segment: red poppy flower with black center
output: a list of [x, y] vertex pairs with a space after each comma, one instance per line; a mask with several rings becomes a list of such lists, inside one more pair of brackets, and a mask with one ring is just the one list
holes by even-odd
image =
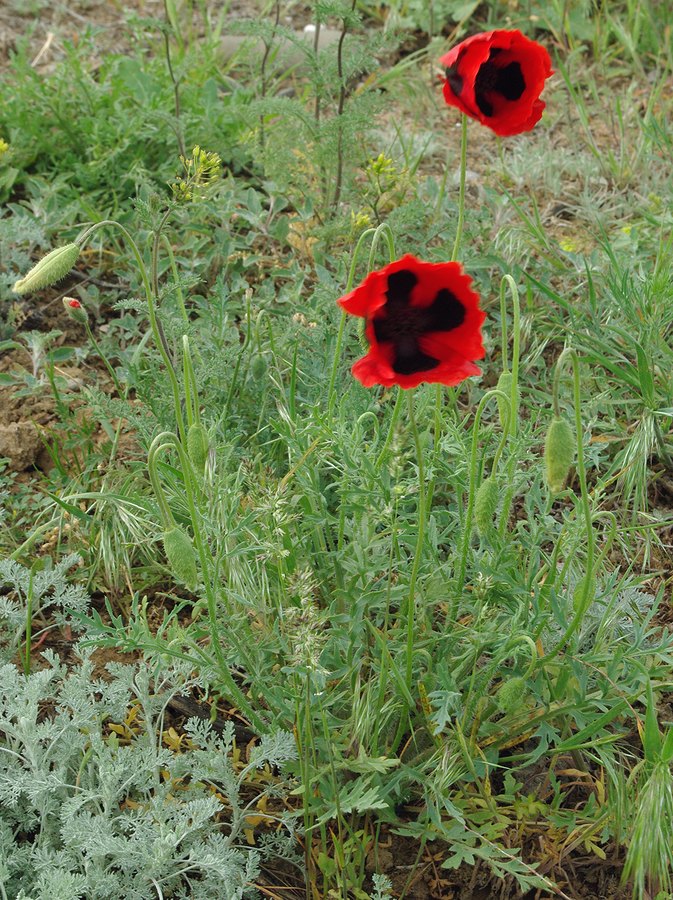
[[531, 130], [540, 119], [546, 103], [539, 99], [546, 80], [553, 72], [548, 51], [540, 44], [526, 37], [518, 30], [497, 30], [475, 35], [460, 43], [440, 60], [447, 73], [443, 91], [446, 102], [487, 126], [500, 136], [509, 136]]
[[481, 327], [486, 315], [479, 309], [479, 295], [471, 289], [472, 281], [457, 262], [441, 263], [425, 263], [411, 255], [407, 255], [380, 270], [370, 273], [362, 283], [338, 302], [347, 313], [366, 318], [365, 335], [369, 345], [369, 352], [352, 366], [352, 373], [366, 388], [378, 384], [389, 386], [396, 384], [403, 388], [412, 388], [423, 382], [443, 383], [452, 387], [470, 376], [480, 374], [480, 369], [472, 362], [484, 356]]

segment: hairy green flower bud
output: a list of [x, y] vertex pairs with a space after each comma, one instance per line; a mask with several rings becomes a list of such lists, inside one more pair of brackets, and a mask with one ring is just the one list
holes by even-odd
[[514, 677], [504, 682], [496, 693], [496, 703], [500, 711], [504, 713], [510, 713], [515, 711], [522, 705], [526, 692], [526, 682], [524, 678], [520, 677]]
[[181, 530], [176, 526], [164, 533], [163, 540], [164, 548], [169, 565], [176, 578], [192, 590], [196, 585], [198, 576], [195, 551], [191, 539]]
[[[513, 377], [511, 372], [502, 372], [497, 382], [496, 389], [506, 395], [508, 399], [511, 398], [511, 394]], [[501, 396], [496, 397], [498, 408], [499, 418], [501, 427], [505, 429], [508, 423], [509, 409], [510, 404], [506, 403]]]
[[267, 361], [263, 354], [257, 354], [253, 359], [251, 365], [251, 372], [254, 379], [259, 380], [264, 377], [267, 371]]
[[546, 438], [544, 454], [547, 482], [552, 492], [557, 493], [562, 490], [574, 460], [576, 449], [576, 442], [574, 433], [570, 425], [566, 420], [559, 418], [554, 418], [549, 427]]
[[193, 465], [199, 472], [203, 472], [205, 467], [209, 449], [209, 444], [207, 432], [202, 425], [194, 423], [190, 427], [187, 434], [187, 448], [189, 457]]
[[482, 481], [476, 494], [474, 512], [475, 525], [480, 536], [483, 536], [489, 532], [493, 525], [493, 521], [499, 500], [499, 487], [495, 477], [491, 476]]
[[74, 266], [78, 258], [80, 250], [79, 245], [74, 242], [58, 248], [49, 253], [34, 266], [24, 277], [16, 282], [13, 289], [17, 294], [23, 294], [45, 288], [63, 279]]
[[63, 297], [63, 304], [68, 314], [72, 319], [80, 324], [85, 325], [88, 321], [88, 313], [79, 300], [69, 297]]

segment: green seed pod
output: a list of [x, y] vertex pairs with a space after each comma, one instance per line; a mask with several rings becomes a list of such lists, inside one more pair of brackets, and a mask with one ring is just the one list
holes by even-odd
[[586, 595], [586, 609], [594, 599], [596, 587], [595, 578], [590, 574], [582, 577], [575, 586], [573, 593], [573, 609], [576, 614], [585, 598], [585, 587], [588, 580], [588, 591]]
[[544, 454], [547, 482], [552, 492], [557, 493], [562, 490], [574, 460], [576, 449], [576, 442], [574, 433], [570, 425], [566, 420], [559, 418], [554, 418], [549, 427], [546, 438]]
[[508, 680], [501, 685], [496, 694], [496, 703], [500, 711], [504, 713], [510, 713], [516, 711], [523, 703], [526, 692], [526, 682], [524, 678], [520, 677], [516, 677]]
[[[497, 382], [496, 389], [502, 392], [509, 398], [511, 398], [512, 382], [513, 378], [512, 373], [508, 372], [502, 372]], [[509, 405], [504, 401], [502, 397], [496, 396], [497, 401], [500, 424], [504, 430], [508, 424]]]
[[189, 457], [193, 465], [199, 472], [203, 472], [205, 467], [209, 449], [209, 444], [207, 432], [202, 425], [194, 423], [190, 427], [187, 434], [187, 448]]
[[181, 530], [176, 526], [164, 533], [163, 540], [164, 548], [169, 565], [175, 577], [190, 589], [196, 586], [198, 576], [195, 551], [191, 539]]
[[24, 294], [32, 291], [36, 291], [54, 284], [64, 278], [74, 266], [78, 258], [80, 250], [79, 245], [75, 243], [71, 243], [51, 251], [32, 268], [24, 277], [16, 282], [13, 289], [17, 294]]
[[263, 378], [267, 371], [267, 361], [263, 354], [257, 354], [253, 359], [251, 365], [251, 372], [254, 379], [258, 380]]
[[499, 487], [495, 477], [491, 476], [482, 481], [476, 494], [474, 512], [475, 525], [480, 536], [486, 535], [493, 526], [493, 521], [499, 500]]

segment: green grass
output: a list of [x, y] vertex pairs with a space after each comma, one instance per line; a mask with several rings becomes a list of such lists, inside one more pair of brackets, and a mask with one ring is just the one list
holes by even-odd
[[[408, 405], [394, 390], [364, 389], [348, 372], [361, 350], [356, 323], [347, 320], [338, 358], [339, 309], [356, 243], [367, 221], [388, 223], [397, 248], [437, 262], [449, 258], [457, 225], [459, 139], [454, 116], [428, 82], [428, 61], [441, 53], [384, 68], [340, 104], [338, 85], [303, 72], [259, 74], [260, 59], [241, 56], [225, 69], [214, 46], [186, 28], [191, 4], [175, 5], [185, 36], [167, 35], [182, 80], [179, 118], [157, 23], [135, 23], [135, 54], [108, 57], [95, 73], [89, 63], [96, 36], [69, 47], [49, 77], [33, 72], [27, 46], [18, 48], [0, 93], [0, 135], [11, 147], [0, 161], [0, 182], [7, 204], [0, 220], [0, 291], [6, 337], [31, 349], [1, 374], [11, 397], [53, 398], [45, 439], [55, 466], [26, 480], [4, 471], [0, 480], [8, 492], [1, 548], [26, 566], [77, 551], [83, 562], [71, 578], [94, 596], [93, 606], [71, 623], [91, 646], [136, 653], [159, 674], [171, 659], [258, 734], [293, 732], [298, 756], [282, 767], [284, 798], [301, 833], [305, 869], [269, 870], [267, 885], [285, 878], [297, 897], [376, 897], [373, 872], [391, 876], [396, 898], [433, 863], [447, 891], [481, 867], [513, 898], [538, 889], [573, 896], [564, 863], [596, 861], [639, 898], [670, 892], [671, 792], [666, 710], [671, 686], [669, 481], [673, 387], [671, 380], [671, 61], [659, 36], [673, 25], [664, 3], [559, 4], [436, 4], [433, 32], [453, 15], [471, 30], [516, 25], [554, 46], [556, 76], [544, 92], [548, 110], [534, 132], [498, 143], [475, 122], [469, 124], [467, 212], [461, 255], [486, 309], [484, 374], [450, 390], [421, 385]], [[93, 330], [123, 389], [117, 393], [84, 330], [59, 318], [60, 337], [22, 333], [11, 286], [35, 258], [105, 218], [118, 218], [133, 236], [148, 272], [167, 347], [160, 355], [138, 264], [122, 231], [106, 225], [86, 243], [77, 270], [96, 281], [63, 283], [88, 309]], [[546, 485], [543, 449], [552, 414], [553, 367], [566, 346], [577, 353], [576, 381], [566, 353], [558, 384], [559, 413], [573, 426], [582, 453], [557, 495]], [[176, 173], [180, 140], [221, 154], [224, 177], [161, 222]], [[520, 349], [518, 421], [506, 428], [492, 390], [516, 345]], [[166, 557], [163, 538], [171, 523], [190, 538], [199, 583], [185, 585]], [[176, 451], [180, 419], [191, 425], [197, 408], [210, 448], [203, 471]], [[25, 656], [25, 591], [14, 591], [0, 611], [11, 625], [8, 646]], [[479, 484], [491, 474], [499, 487], [491, 521], [470, 516]], [[368, 263], [368, 242], [356, 264], [356, 279], [387, 261], [383, 241]], [[410, 853], [410, 869], [384, 863], [390, 843]], [[418, 5], [396, 2], [389, 10], [416, 24]], [[364, 57], [345, 41], [344, 66], [354, 73]], [[54, 624], [48, 604], [36, 612], [33, 634]], [[358, 3], [369, 29], [379, 28], [380, 8]], [[79, 365], [84, 387], [75, 394], [63, 366]], [[340, 146], [343, 159], [341, 203], [333, 203]], [[36, 304], [59, 300], [60, 286], [30, 299]], [[163, 434], [150, 481], [147, 454]], [[194, 376], [182, 365], [187, 334]], [[323, 71], [338, 70], [332, 49]], [[514, 292], [522, 309], [517, 334]]]

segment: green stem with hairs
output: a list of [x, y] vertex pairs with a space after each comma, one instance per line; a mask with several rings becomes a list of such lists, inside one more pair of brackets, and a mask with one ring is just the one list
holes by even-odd
[[172, 275], [175, 283], [175, 288], [181, 315], [185, 324], [189, 326], [189, 317], [185, 305], [183, 292], [179, 282], [179, 275], [173, 249], [168, 237], [162, 233], [162, 242], [168, 256]]
[[100, 358], [103, 362], [109, 374], [120, 397], [125, 397], [125, 394], [119, 382], [115, 372], [109, 361], [97, 341], [87, 320], [84, 324], [87, 336]]
[[[448, 615], [447, 622], [451, 623], [456, 620], [460, 601], [465, 582], [469, 549], [472, 532], [477, 485], [477, 456], [480, 424], [482, 415], [486, 405], [492, 398], [500, 398], [509, 403], [509, 399], [501, 390], [493, 389], [486, 392], [482, 397], [477, 407], [472, 428], [472, 439], [469, 466], [468, 503], [464, 522], [461, 548], [453, 600]], [[512, 415], [510, 410], [508, 421], [511, 421]]]
[[[418, 468], [418, 483], [419, 487], [418, 504], [417, 539], [409, 584], [409, 588], [406, 605], [406, 653], [405, 682], [407, 694], [411, 694], [413, 680], [414, 637], [416, 586], [424, 544], [426, 520], [426, 513], [425, 472], [423, 460], [423, 450], [414, 411], [414, 390], [408, 390], [407, 395], [409, 420], [414, 441]], [[408, 699], [407, 704], [401, 716], [393, 743], [393, 753], [397, 749], [404, 733], [406, 725], [406, 718], [408, 710]], [[400, 394], [403, 389], [399, 388]]]
[[595, 549], [595, 539], [591, 509], [586, 477], [586, 471], [583, 442], [583, 425], [581, 415], [581, 391], [578, 353], [574, 348], [565, 348], [557, 360], [553, 385], [553, 402], [555, 415], [559, 409], [558, 395], [560, 383], [560, 374], [566, 359], [570, 359], [572, 364], [575, 425], [577, 440], [577, 471], [580, 484], [580, 498], [582, 510], [584, 515], [587, 546], [586, 573], [584, 580], [582, 593], [574, 615], [565, 632], [557, 644], [549, 653], [539, 660], [539, 664], [544, 664], [558, 655], [581, 625], [589, 603], [591, 582], [594, 569]]
[[411, 692], [413, 659], [416, 584], [423, 550], [427, 512], [426, 508], [425, 475], [422, 447], [414, 410], [414, 391], [408, 391], [408, 414], [415, 446], [418, 469], [418, 514], [416, 546], [410, 579], [406, 611], [407, 619], [406, 676], [407, 687]]
[[375, 462], [375, 470], [378, 473], [386, 456], [393, 438], [402, 404], [402, 390], [398, 391], [389, 426], [383, 446]]
[[210, 566], [211, 560], [207, 552], [207, 546], [202, 534], [192, 486], [195, 478], [190, 462], [181, 443], [172, 432], [162, 432], [153, 439], [148, 454], [148, 469], [151, 481], [164, 516], [167, 510], [169, 521], [175, 522], [160, 484], [157, 469], [157, 455], [170, 447], [177, 452], [182, 472], [185, 491], [192, 527], [194, 543], [199, 557], [206, 596], [211, 633], [211, 640], [218, 665], [232, 699], [245, 714], [253, 726], [261, 732], [265, 731], [263, 723], [231, 675], [219, 639], [219, 627], [217, 617], [217, 599], [213, 583], [210, 577]]
[[141, 254], [135, 241], [127, 229], [120, 223], [115, 220], [103, 220], [90, 227], [77, 241], [80, 246], [99, 229], [108, 225], [113, 226], [120, 230], [129, 243], [138, 266], [146, 296], [150, 325], [155, 342], [164, 362], [170, 381], [178, 430], [181, 440], [185, 441], [185, 427], [181, 407], [179, 386], [174, 367], [157, 318], [155, 301], [148, 271]]
[[458, 219], [455, 239], [452, 252], [451, 259], [455, 261], [458, 257], [461, 245], [464, 225], [465, 201], [466, 176], [467, 160], [467, 139], [468, 117], [463, 113], [461, 113], [461, 147]]
[[[512, 359], [511, 370], [512, 380], [509, 398], [509, 414], [505, 430], [506, 437], [516, 438], [518, 431], [519, 399], [519, 375], [521, 330], [520, 319], [520, 301], [517, 285], [511, 275], [507, 274], [502, 278], [500, 288], [500, 303], [503, 346], [502, 347], [504, 370], [507, 371], [507, 353], [506, 294], [508, 286], [512, 301]], [[518, 457], [516, 452], [512, 452], [508, 467], [508, 478], [509, 486], [506, 491], [499, 523], [499, 533], [503, 538], [509, 521], [509, 515], [516, 488], [515, 476]]]
[[[386, 235], [391, 263], [395, 257], [394, 239], [391, 228], [387, 223], [383, 223], [376, 228], [368, 228], [360, 235], [352, 255], [345, 291], [345, 296], [352, 290], [357, 264], [361, 250], [367, 238], [373, 234], [372, 241], [368, 262], [368, 272], [371, 271], [381, 235]], [[334, 397], [334, 390], [337, 376], [346, 321], [348, 313], [342, 310], [337, 337], [332, 367], [328, 389], [327, 407], [330, 413], [333, 409]]]

